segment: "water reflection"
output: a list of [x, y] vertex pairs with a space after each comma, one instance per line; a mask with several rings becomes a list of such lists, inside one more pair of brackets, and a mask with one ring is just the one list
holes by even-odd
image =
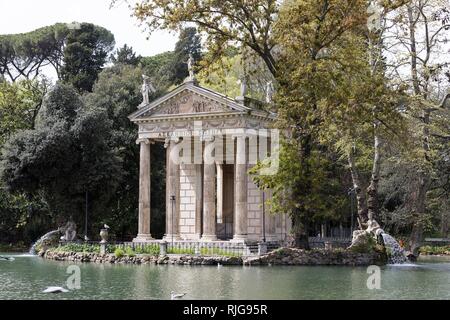
[[40, 292], [48, 286], [65, 286], [68, 275], [65, 270], [72, 263], [48, 261], [34, 257], [17, 257], [14, 262], [0, 261], [0, 299], [170, 299], [170, 291], [185, 292], [188, 299], [377, 299], [450, 299], [450, 262], [435, 262], [431, 263], [421, 262], [413, 265], [381, 267], [381, 290], [369, 290], [366, 285], [369, 275], [366, 268], [359, 267], [315, 266], [289, 267], [225, 266], [218, 268], [214, 266], [158, 266], [148, 265], [144, 266], [97, 264], [80, 264], [82, 279], [81, 283], [82, 289], [59, 295], [45, 295]]

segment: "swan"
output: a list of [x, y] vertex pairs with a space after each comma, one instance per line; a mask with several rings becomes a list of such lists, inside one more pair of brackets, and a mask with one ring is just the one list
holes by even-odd
[[0, 260], [9, 261], [13, 261], [16, 260], [12, 257], [10, 257], [0, 256]]
[[53, 287], [49, 287], [43, 291], [41, 292], [46, 293], [67, 293], [68, 291], [67, 289], [60, 287], [55, 287], [51, 286]]
[[173, 292], [175, 291], [171, 291], [171, 300], [175, 300], [181, 298], [187, 294], [185, 293], [177, 294]]

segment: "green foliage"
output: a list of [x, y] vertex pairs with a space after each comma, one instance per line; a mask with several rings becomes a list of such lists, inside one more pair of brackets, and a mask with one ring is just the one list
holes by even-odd
[[446, 245], [448, 246], [422, 246], [419, 250], [420, 254], [425, 255], [450, 255], [450, 245]]
[[[102, 110], [106, 115], [111, 125], [107, 139], [109, 146], [116, 151], [120, 161], [120, 170], [121, 174], [116, 177], [118, 186], [113, 197], [108, 201], [107, 206], [109, 214], [105, 217], [105, 222], [112, 227], [111, 232], [121, 239], [129, 237], [136, 232], [138, 214], [137, 209], [139, 186], [138, 180], [139, 176], [139, 147], [135, 142], [137, 138], [136, 125], [129, 121], [128, 117], [142, 101], [140, 90], [142, 82], [142, 70], [138, 67], [134, 67], [130, 65], [117, 65], [102, 71], [92, 93], [85, 95], [84, 100], [88, 107]], [[165, 182], [165, 162], [161, 143], [151, 147], [152, 157], [152, 185], [161, 187], [152, 189], [152, 225], [156, 236], [161, 236], [164, 232], [164, 221], [165, 203], [159, 200], [164, 198]], [[155, 99], [162, 91], [153, 94], [150, 98]]]
[[162, 90], [167, 90], [170, 86], [181, 84], [186, 79], [189, 74], [187, 64], [189, 53], [191, 53], [195, 62], [198, 63], [201, 58], [201, 46], [200, 37], [195, 28], [186, 28], [181, 31], [178, 42], [176, 43], [174, 51], [162, 53], [154, 56], [141, 58], [140, 64], [145, 74], [151, 78], [153, 85]]
[[0, 74], [14, 82], [20, 78], [23, 78], [31, 80], [36, 78], [40, 73], [43, 67], [49, 65], [53, 66], [58, 75], [62, 65], [63, 55], [66, 40], [70, 30], [67, 24], [58, 23], [53, 25], [41, 28], [27, 33], [11, 35], [0, 35]]
[[189, 27], [184, 29], [180, 31], [179, 39], [175, 46], [173, 64], [170, 69], [172, 70], [173, 75], [170, 81], [175, 84], [179, 84], [183, 82], [189, 75], [187, 63], [190, 53], [197, 64], [201, 59], [201, 41], [200, 36], [197, 32], [196, 28]]
[[256, 55], [248, 53], [240, 54], [236, 48], [230, 47], [226, 54], [220, 59], [203, 69], [198, 73], [197, 78], [201, 85], [226, 95], [233, 98], [237, 97], [241, 95], [240, 84], [244, 75], [247, 88], [247, 97], [262, 101], [266, 101], [267, 82], [275, 82], [272, 75], [268, 72], [267, 68]]
[[132, 47], [128, 47], [127, 43], [124, 46], [118, 49], [112, 54], [110, 59], [112, 63], [116, 65], [119, 64], [129, 65], [136, 66], [138, 65], [142, 57], [140, 56], [136, 56], [136, 53], [134, 52]]
[[81, 99], [72, 88], [62, 85], [57, 85], [49, 94], [39, 115], [39, 119], [35, 130], [29, 130], [18, 132], [5, 145], [0, 166], [0, 176], [10, 192], [25, 192], [33, 194], [40, 193], [48, 204], [51, 211], [56, 213], [61, 222], [71, 216], [80, 224], [84, 220], [80, 213], [84, 206], [85, 192], [88, 191], [95, 204], [92, 210], [95, 214], [105, 214], [103, 205], [111, 196], [117, 186], [117, 182], [121, 175], [119, 168], [120, 160], [113, 149], [109, 148], [108, 141], [110, 136], [111, 124], [105, 112], [100, 109], [85, 108]]
[[94, 244], [89, 244], [81, 243], [83, 244], [73, 243], [69, 243], [59, 246], [56, 250], [56, 251], [63, 252], [69, 252], [90, 253], [100, 253], [100, 245]]
[[[198, 32], [206, 34], [204, 41], [208, 53], [203, 58], [202, 66], [207, 66], [221, 58], [230, 46], [238, 45], [249, 49], [256, 53], [264, 62], [274, 76], [277, 71], [273, 50], [275, 42], [272, 36], [272, 27], [278, 12], [278, 5], [276, 0], [250, 1], [222, 1], [218, 0], [208, 1], [186, 0], [158, 0], [150, 2], [143, 0], [136, 3], [133, 7], [135, 16], [146, 24], [151, 32], [159, 29], [180, 30], [185, 24], [195, 22]], [[118, 0], [112, 0], [113, 4]]]
[[114, 47], [115, 42], [114, 37], [109, 31], [101, 27], [86, 23], [82, 23], [78, 28], [73, 28], [68, 33], [64, 50], [64, 64], [61, 70], [61, 78], [67, 83], [71, 84], [80, 92], [91, 92], [94, 84], [97, 79], [98, 75], [106, 61], [109, 53]]
[[37, 239], [42, 235], [42, 230], [47, 230], [48, 225], [52, 225], [52, 218], [48, 213], [48, 206], [39, 195], [33, 196], [22, 194], [11, 194], [0, 187], [0, 241], [5, 242], [22, 242], [28, 245]]
[[174, 56], [174, 52], [170, 51], [171, 52], [166, 52], [149, 57], [143, 57], [141, 60], [140, 65], [144, 73], [151, 78], [152, 84], [157, 88], [161, 90], [165, 90], [172, 86], [170, 80], [172, 77], [172, 72], [170, 68], [173, 64]]
[[366, 235], [362, 236], [363, 240], [357, 245], [352, 246], [350, 249], [352, 252], [359, 253], [371, 253], [376, 252], [380, 249], [377, 246], [376, 240], [370, 235], [368, 234], [364, 234]]
[[5, 81], [0, 81], [0, 148], [8, 138], [17, 131], [23, 129], [31, 129], [34, 125], [34, 121], [42, 100], [42, 93], [40, 90], [40, 83], [36, 82], [25, 80], [14, 83], [10, 83]]
[[126, 253], [125, 252], [124, 250], [120, 248], [116, 248], [114, 251], [114, 254], [116, 258], [120, 258], [124, 257]]
[[146, 254], [155, 256], [159, 255], [160, 251], [160, 246], [157, 244], [148, 244], [150, 245], [139, 246], [135, 248], [134, 252], [137, 254]]
[[279, 168], [275, 175], [259, 175], [260, 170], [271, 165], [267, 162], [260, 162], [249, 171], [254, 181], [261, 189], [271, 190], [271, 197], [267, 200], [267, 204], [272, 214], [286, 214], [296, 220], [293, 229], [296, 234], [308, 233], [308, 227], [311, 222], [337, 221], [346, 217], [348, 205], [345, 190], [342, 186], [343, 181], [338, 178], [344, 174], [345, 168], [334, 159], [318, 148], [311, 150], [308, 157], [299, 157], [299, 147], [294, 140], [282, 139], [279, 154]]
[[194, 248], [168, 248], [167, 253], [170, 254], [187, 254], [191, 255], [195, 254], [195, 252]]
[[134, 257], [136, 254], [131, 247], [126, 247], [125, 252], [126, 255], [130, 257]]

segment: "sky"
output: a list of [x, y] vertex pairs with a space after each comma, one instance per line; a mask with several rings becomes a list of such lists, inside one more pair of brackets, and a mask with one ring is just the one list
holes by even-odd
[[[139, 54], [143, 56], [149, 56], [168, 51], [173, 50], [177, 39], [175, 34], [163, 31], [156, 32], [147, 40], [148, 33], [144, 32], [137, 19], [131, 16], [131, 12], [124, 0], [120, 2], [111, 9], [109, 7], [111, 0], [0, 0], [0, 34], [10, 34], [27, 32], [59, 22], [65, 23], [78, 22], [90, 22], [106, 28], [114, 34], [116, 42], [116, 47], [122, 47], [125, 43], [130, 46]], [[131, 0], [133, 4], [137, 0]]]

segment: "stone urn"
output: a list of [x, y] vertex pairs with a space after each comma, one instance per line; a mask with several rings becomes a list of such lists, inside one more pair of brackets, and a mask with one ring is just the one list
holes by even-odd
[[106, 243], [108, 242], [108, 238], [109, 234], [108, 229], [104, 229], [106, 228], [102, 229], [101, 228], [100, 235], [101, 239], [102, 239], [100, 243]]

